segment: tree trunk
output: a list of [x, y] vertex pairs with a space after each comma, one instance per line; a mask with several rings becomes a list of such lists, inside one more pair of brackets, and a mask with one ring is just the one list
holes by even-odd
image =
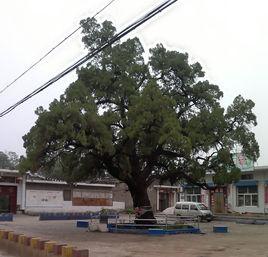
[[145, 185], [141, 183], [136, 183], [134, 184], [128, 185], [133, 201], [133, 205], [136, 213], [136, 218], [135, 223], [138, 224], [155, 224], [156, 222], [150, 202], [147, 191], [148, 186]]

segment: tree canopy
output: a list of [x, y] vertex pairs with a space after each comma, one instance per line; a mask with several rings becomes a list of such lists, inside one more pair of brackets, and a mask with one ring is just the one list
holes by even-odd
[[[240, 94], [227, 109], [223, 108], [220, 103], [223, 93], [217, 85], [212, 84], [204, 78], [205, 74], [199, 62], [190, 64], [188, 54], [166, 49], [161, 43], [149, 50], [149, 60], [145, 61], [145, 51], [139, 39], [135, 37], [122, 42], [118, 42], [101, 52], [84, 67], [77, 70], [78, 79], [68, 87], [59, 100], [55, 99], [46, 110], [40, 107], [35, 111], [38, 116], [36, 123], [23, 138], [27, 156], [22, 165], [25, 169], [39, 169], [64, 175], [67, 181], [80, 181], [103, 172], [107, 172], [117, 179], [126, 183], [132, 195], [135, 207], [148, 205], [147, 187], [156, 179], [169, 180], [173, 183], [180, 180], [206, 187], [204, 179], [206, 172], [213, 172], [214, 183], [223, 184], [238, 179], [240, 170], [236, 168], [231, 155], [236, 145], [239, 145], [246, 156], [256, 161], [259, 155], [259, 147], [251, 128], [257, 124], [256, 117], [252, 111], [254, 105], [253, 101], [244, 99]], [[89, 51], [100, 45], [116, 33], [115, 27], [108, 20], [99, 25], [94, 18], [81, 22], [83, 29], [83, 42]]]

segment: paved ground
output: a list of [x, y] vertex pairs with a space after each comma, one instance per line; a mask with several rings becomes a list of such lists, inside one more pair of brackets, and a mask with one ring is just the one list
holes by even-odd
[[89, 248], [91, 253], [90, 257], [173, 257], [177, 256], [190, 257], [225, 257], [246, 256], [268, 257], [268, 225], [246, 225], [224, 222], [230, 228], [230, 233], [226, 234], [216, 234], [212, 232], [213, 225], [218, 224], [220, 222], [201, 223], [201, 230], [206, 233], [203, 235], [185, 234], [181, 235], [173, 235], [158, 237], [143, 235], [134, 235], [116, 234], [96, 232], [88, 232], [84, 229], [79, 229], [75, 227], [75, 221], [39, 221], [37, 217], [25, 216], [21, 215], [16, 217], [14, 222], [1, 222], [0, 227], [24, 233], [30, 236], [40, 236], [46, 239], [52, 239], [61, 242], [69, 243], [75, 246], [83, 248]]
[[0, 257], [12, 257], [12, 255], [9, 255], [6, 251], [2, 251], [2, 249], [0, 249]]

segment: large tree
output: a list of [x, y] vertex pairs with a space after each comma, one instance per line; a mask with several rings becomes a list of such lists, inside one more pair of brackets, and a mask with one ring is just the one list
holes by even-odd
[[[228, 108], [224, 109], [219, 103], [223, 95], [218, 86], [204, 79], [204, 71], [199, 63], [189, 63], [188, 54], [165, 49], [161, 43], [149, 50], [149, 61], [144, 60], [144, 48], [137, 37], [119, 42], [101, 52], [84, 67], [77, 70], [78, 79], [68, 87], [59, 100], [54, 100], [47, 111], [41, 107], [37, 109], [38, 119], [28, 134], [24, 136], [24, 146], [28, 155], [22, 164], [25, 169], [40, 169], [47, 172], [59, 171], [69, 182], [80, 181], [100, 173], [107, 172], [117, 179], [126, 183], [133, 198], [134, 207], [151, 206], [146, 189], [156, 179], [164, 180], [169, 179], [172, 183], [181, 180], [205, 187], [205, 172], [212, 172], [215, 183], [222, 184], [236, 180], [240, 171], [235, 167], [232, 157], [232, 151], [237, 144], [246, 156], [255, 161], [259, 155], [259, 148], [251, 128], [256, 125], [256, 117], [252, 111], [254, 104], [251, 100], [246, 100], [239, 94]], [[83, 42], [89, 51], [97, 47], [114, 35], [116, 31], [111, 22], [98, 23], [93, 19], [80, 22], [83, 26]]]

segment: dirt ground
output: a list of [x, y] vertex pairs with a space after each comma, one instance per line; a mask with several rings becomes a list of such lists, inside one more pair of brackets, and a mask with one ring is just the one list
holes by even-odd
[[[157, 236], [122, 234], [118, 234], [95, 232], [88, 232], [86, 229], [76, 228], [76, 221], [39, 221], [37, 217], [18, 215], [13, 222], [1, 222], [0, 227], [32, 236], [39, 236], [45, 239], [49, 239], [64, 243], [68, 243], [79, 248], [86, 248], [90, 249], [90, 257], [137, 257], [176, 257], [180, 256], [187, 257], [212, 257], [241, 256], [245, 257], [249, 256], [268, 257], [268, 225], [245, 225], [228, 222], [221, 222], [201, 223], [200, 227], [204, 234], [185, 234], [175, 235]], [[212, 232], [214, 224], [224, 224], [229, 226], [229, 233], [225, 234], [216, 234]]]

